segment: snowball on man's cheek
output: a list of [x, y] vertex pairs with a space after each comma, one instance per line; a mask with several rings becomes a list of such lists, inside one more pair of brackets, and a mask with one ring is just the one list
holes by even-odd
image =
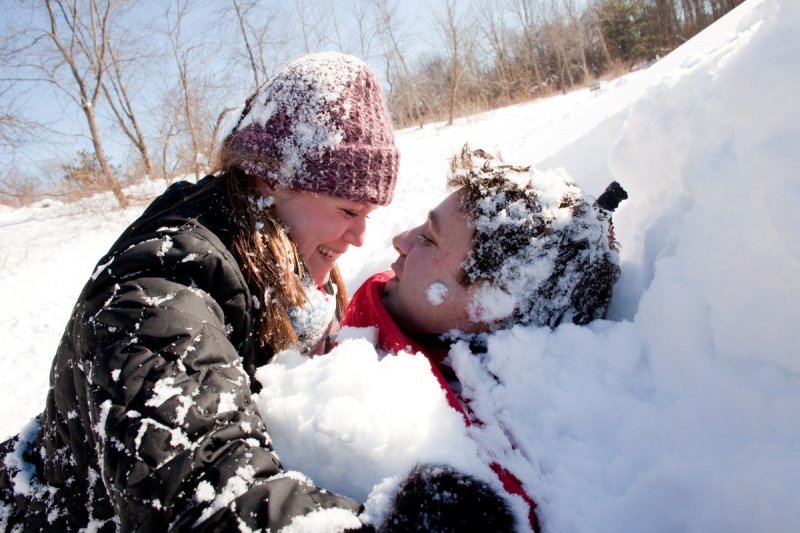
[[445, 284], [441, 282], [434, 282], [428, 287], [426, 291], [426, 295], [428, 300], [431, 305], [436, 306], [442, 304], [449, 290]]

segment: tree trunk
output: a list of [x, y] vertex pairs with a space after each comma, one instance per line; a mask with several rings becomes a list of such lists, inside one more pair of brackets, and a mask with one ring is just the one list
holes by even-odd
[[90, 130], [96, 157], [100, 165], [108, 187], [112, 192], [122, 208], [126, 208], [130, 206], [130, 202], [124, 194], [118, 181], [114, 176], [106, 157], [100, 138], [99, 132], [96, 125], [92, 106], [85, 106], [84, 111]]
[[[61, 85], [55, 80], [57, 86], [79, 99], [85, 116], [96, 155], [107, 184], [122, 208], [129, 207], [129, 202], [112, 172], [105, 155], [100, 134], [95, 121], [94, 110], [102, 91], [107, 52], [109, 19], [112, 7], [110, 3], [106, 5], [105, 11], [101, 12], [95, 0], [89, 0], [89, 21], [79, 19], [78, 0], [45, 0], [50, 23], [50, 31], [47, 36], [56, 48], [58, 54], [68, 68], [75, 83], [74, 86]], [[64, 46], [58, 23], [60, 19], [56, 15], [53, 8], [54, 2], [59, 8], [59, 12], [69, 30], [65, 36], [69, 41], [69, 46]], [[76, 53], [84, 54], [91, 67], [84, 76], [78, 67]]]

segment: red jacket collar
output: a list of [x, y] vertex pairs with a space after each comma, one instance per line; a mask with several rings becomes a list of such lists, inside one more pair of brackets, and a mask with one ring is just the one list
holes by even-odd
[[443, 374], [437, 363], [447, 354], [440, 347], [426, 348], [403, 331], [393, 320], [386, 309], [381, 299], [385, 285], [394, 274], [390, 271], [373, 275], [364, 282], [354, 294], [346, 310], [341, 323], [342, 327], [373, 327], [377, 328], [379, 348], [385, 351], [397, 353], [403, 351], [410, 353], [422, 353], [430, 364], [432, 372], [440, 384], [450, 405], [462, 414], [466, 424], [470, 425], [469, 417], [462, 406]]
[[381, 298], [385, 285], [392, 276], [392, 271], [375, 274], [367, 279], [355, 293], [352, 297], [341, 322], [341, 326], [360, 327], [377, 327], [379, 345], [381, 349], [397, 353], [402, 350], [411, 353], [424, 352], [423, 347], [404, 333], [397, 325], [391, 317], [382, 302]]

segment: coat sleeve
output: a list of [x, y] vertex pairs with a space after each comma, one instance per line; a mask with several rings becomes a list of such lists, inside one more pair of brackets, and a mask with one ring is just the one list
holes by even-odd
[[356, 502], [318, 489], [300, 474], [284, 472], [250, 394], [249, 379], [231, 336], [236, 328], [231, 322], [230, 309], [249, 308], [249, 296], [229, 255], [195, 236], [171, 235], [133, 245], [97, 269], [95, 283], [85, 291], [86, 306], [79, 337], [83, 349], [86, 404], [102, 478], [124, 531], [182, 529], [216, 530], [267, 529], [278, 531], [296, 518], [313, 519], [314, 514], [325, 515], [344, 528], [359, 526]]

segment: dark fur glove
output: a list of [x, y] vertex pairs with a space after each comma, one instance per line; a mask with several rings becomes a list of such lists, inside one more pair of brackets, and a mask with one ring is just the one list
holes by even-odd
[[620, 202], [628, 198], [628, 194], [621, 186], [618, 182], [614, 181], [609, 185], [601, 196], [596, 199], [595, 204], [605, 210], [611, 212], [615, 211]]
[[402, 483], [393, 499], [392, 507], [385, 521], [376, 531], [383, 533], [420, 532], [449, 532], [482, 531], [511, 532], [515, 531], [515, 522], [507, 503], [487, 484], [472, 477], [458, 472], [451, 467], [443, 465], [417, 465]]

